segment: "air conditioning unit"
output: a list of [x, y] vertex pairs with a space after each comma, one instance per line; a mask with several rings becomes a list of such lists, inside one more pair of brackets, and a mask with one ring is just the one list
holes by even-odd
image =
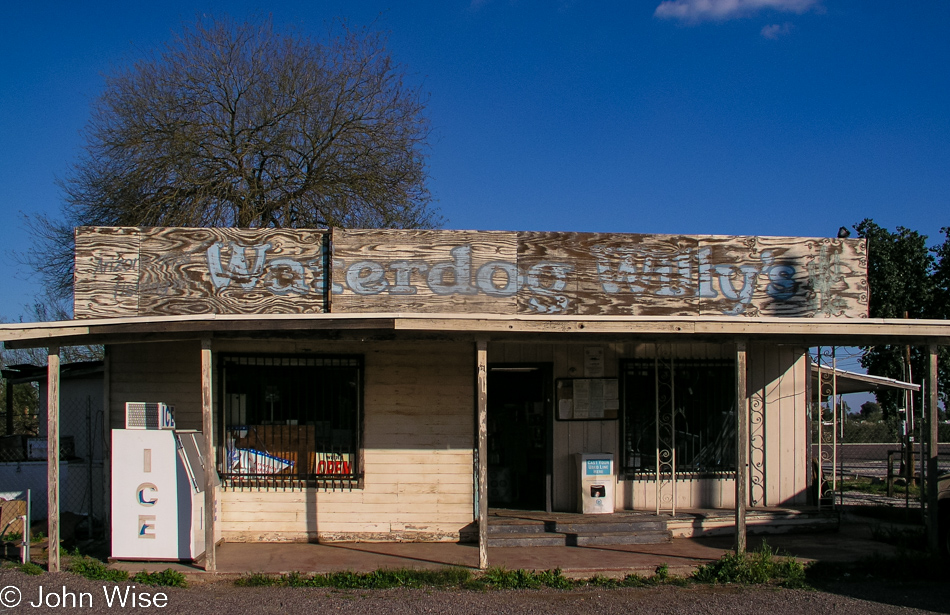
[[125, 429], [175, 429], [174, 407], [160, 402], [126, 402]]

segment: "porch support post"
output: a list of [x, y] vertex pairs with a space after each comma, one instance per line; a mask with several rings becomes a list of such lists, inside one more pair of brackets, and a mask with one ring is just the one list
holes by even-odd
[[215, 475], [216, 459], [213, 436], [212, 355], [210, 339], [202, 339], [201, 346], [202, 427], [205, 453], [204, 514], [205, 571], [216, 571], [215, 518]]
[[481, 339], [476, 342], [477, 386], [477, 444], [478, 502], [477, 513], [479, 549], [479, 569], [488, 569], [488, 554], [487, 550], [488, 536], [488, 486], [487, 419], [487, 340]]
[[749, 422], [747, 379], [747, 342], [743, 340], [736, 343], [736, 436], [735, 519], [736, 535], [735, 550], [737, 554], [743, 554], [746, 550], [746, 510], [748, 497], [747, 492], [748, 452], [748, 420]]
[[938, 407], [938, 349], [937, 345], [930, 345], [929, 350], [929, 374], [928, 391], [929, 395], [928, 414], [928, 454], [926, 470], [927, 500], [927, 534], [929, 550], [933, 553], [939, 553], [937, 478], [939, 472], [938, 465], [938, 456], [939, 452], [938, 435], [939, 412]]
[[47, 422], [48, 440], [47, 444], [48, 478], [47, 490], [48, 494], [48, 572], [59, 572], [61, 568], [59, 548], [60, 541], [59, 520], [60, 505], [59, 496], [59, 432], [60, 410], [60, 350], [58, 346], [49, 346], [48, 351], [48, 359]]

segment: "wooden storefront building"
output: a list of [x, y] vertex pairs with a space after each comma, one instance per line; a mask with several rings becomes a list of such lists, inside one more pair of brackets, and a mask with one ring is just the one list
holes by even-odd
[[[487, 506], [552, 511], [578, 510], [577, 453], [612, 453], [615, 509], [666, 512], [686, 508], [735, 508], [740, 529], [745, 507], [809, 505], [809, 346], [904, 344], [929, 346], [934, 367], [937, 346], [950, 343], [950, 324], [943, 321], [891, 321], [868, 319], [867, 252], [863, 239], [414, 230], [278, 230], [88, 227], [76, 233], [75, 321], [0, 326], [0, 337], [9, 347], [50, 347], [50, 400], [55, 399], [57, 347], [92, 343], [105, 345], [105, 414], [110, 428], [122, 428], [126, 402], [164, 402], [174, 407], [177, 426], [201, 430], [221, 476], [217, 519], [209, 512], [207, 532], [219, 530], [225, 541], [314, 540], [453, 541], [478, 538], [484, 548]], [[50, 437], [55, 438], [55, 404], [50, 403]], [[927, 392], [936, 402], [935, 373]]]

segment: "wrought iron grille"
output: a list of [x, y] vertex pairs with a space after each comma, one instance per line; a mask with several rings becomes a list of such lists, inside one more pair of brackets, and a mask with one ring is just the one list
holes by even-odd
[[357, 356], [221, 355], [221, 368], [223, 389], [221, 394], [225, 443], [222, 476], [227, 487], [283, 487], [316, 486], [332, 488], [358, 488], [361, 479], [362, 403], [363, 358]]
[[661, 476], [673, 473], [672, 464], [667, 461], [675, 458], [675, 473], [677, 477], [684, 475], [716, 475], [735, 471], [735, 393], [735, 362], [731, 360], [662, 358], [626, 360], [622, 362], [623, 454], [623, 470], [630, 477], [655, 478], [659, 469]]

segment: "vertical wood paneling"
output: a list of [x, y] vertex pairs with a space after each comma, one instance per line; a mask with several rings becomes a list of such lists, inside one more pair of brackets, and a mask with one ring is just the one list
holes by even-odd
[[766, 499], [763, 505], [774, 506], [804, 503], [806, 497], [807, 465], [807, 452], [805, 442], [807, 423], [805, 412], [805, 362], [803, 349], [757, 344], [754, 351], [754, 359], [751, 370], [753, 396], [760, 396], [764, 403], [766, 427], [765, 453]]
[[200, 430], [202, 426], [200, 361], [200, 346], [198, 342], [169, 342], [142, 344], [122, 344], [110, 346], [110, 416], [112, 428], [124, 428], [126, 402], [147, 401], [167, 403], [175, 407], [175, 420], [178, 428]]

